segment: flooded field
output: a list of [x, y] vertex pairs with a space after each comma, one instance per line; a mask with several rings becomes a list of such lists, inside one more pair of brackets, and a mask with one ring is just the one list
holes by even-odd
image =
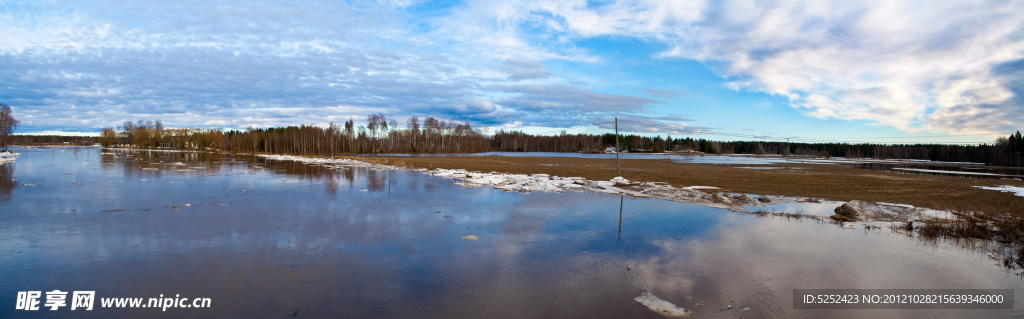
[[[698, 205], [589, 192], [541, 193], [506, 192], [489, 187], [461, 188], [449, 179], [412, 171], [353, 166], [334, 168], [245, 156], [179, 152], [137, 152], [58, 147], [13, 149], [22, 154], [15, 162], [0, 164], [0, 251], [0, 317], [188, 317], [547, 318], [663, 318], [645, 305], [659, 299], [692, 312], [691, 318], [831, 317], [835, 318], [1022, 317], [1024, 284], [1019, 269], [1004, 268], [983, 242], [927, 241], [885, 228], [849, 229], [815, 220], [744, 214]], [[950, 288], [1013, 289], [1018, 297], [1012, 310], [810, 310], [793, 308], [793, 288]], [[212, 307], [204, 309], [121, 309], [67, 310], [28, 312], [14, 309], [17, 291], [96, 290], [96, 297], [156, 297], [162, 294], [212, 298]], [[836, 202], [774, 205], [765, 209], [826, 215]]]

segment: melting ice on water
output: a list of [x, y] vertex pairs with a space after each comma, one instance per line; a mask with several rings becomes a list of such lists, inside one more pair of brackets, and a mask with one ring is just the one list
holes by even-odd
[[6, 151], [2, 152], [0, 152], [0, 164], [7, 162], [12, 162], [16, 161], [16, 157], [18, 157], [22, 154], [18, 153], [14, 153]]
[[642, 304], [651, 310], [668, 317], [689, 317], [693, 312], [683, 308], [679, 307], [672, 303], [664, 300], [648, 292], [644, 292], [639, 296], [633, 299]]

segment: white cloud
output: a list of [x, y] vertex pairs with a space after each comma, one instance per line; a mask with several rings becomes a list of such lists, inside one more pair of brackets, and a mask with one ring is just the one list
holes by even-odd
[[593, 9], [578, 5], [558, 8], [552, 13], [565, 19], [565, 26], [582, 37], [601, 35], [633, 35], [659, 40], [672, 46], [660, 55], [720, 63], [719, 73], [732, 80], [733, 88], [754, 90], [790, 98], [793, 106], [807, 110], [808, 115], [822, 118], [863, 119], [909, 131], [927, 130], [965, 133], [1002, 132], [1024, 121], [1022, 106], [1010, 102], [1023, 88], [1009, 86], [1021, 73], [1002, 76], [991, 73], [999, 65], [1024, 59], [1024, 14], [1024, 3], [995, 1], [988, 2], [958, 1], [931, 2], [879, 1], [762, 2], [732, 1], [705, 4], [697, 2], [667, 8], [661, 1], [617, 2]]
[[512, 59], [506, 59], [503, 63], [503, 68], [508, 75], [508, 79], [513, 80], [521, 80], [540, 79], [549, 77], [551, 75], [550, 71], [545, 68], [541, 62]]
[[121, 91], [117, 88], [109, 89], [100, 89], [98, 88], [94, 90], [68, 91], [68, 95], [69, 94], [81, 97], [91, 98], [108, 97], [117, 95]]
[[489, 99], [475, 98], [466, 103], [467, 110], [471, 111], [488, 112], [492, 112], [496, 109], [493, 101]]
[[[472, 4], [480, 18], [472, 19], [479, 25], [494, 22], [498, 27], [473, 32], [478, 35], [497, 30], [505, 36], [517, 36], [518, 41], [507, 40], [523, 47], [530, 40], [544, 44], [513, 50], [526, 56], [551, 58], [560, 56], [559, 44], [580, 39], [609, 36], [638, 37], [666, 44], [669, 48], [656, 55], [666, 58], [684, 58], [707, 62], [737, 90], [751, 90], [790, 98], [791, 105], [814, 117], [864, 120], [913, 132], [925, 130], [961, 133], [1003, 132], [1024, 121], [1024, 108], [1014, 98], [1024, 92], [1019, 83], [1024, 68], [1019, 65], [1012, 72], [996, 75], [992, 69], [1024, 59], [1024, 7], [1024, 2], [1004, 1], [811, 1], [614, 1], [597, 4], [581, 0], [555, 2], [535, 1], [495, 4]], [[523, 31], [540, 26], [559, 37], [554, 41]]]
[[546, 111], [569, 112], [601, 112], [618, 111], [629, 112], [642, 110], [646, 104], [663, 103], [659, 101], [636, 97], [612, 94], [600, 93], [585, 89], [562, 85], [543, 85], [525, 84], [523, 85], [497, 85], [490, 88], [494, 90], [518, 94], [514, 97], [498, 101], [503, 105], [513, 106], [521, 110], [542, 112]]

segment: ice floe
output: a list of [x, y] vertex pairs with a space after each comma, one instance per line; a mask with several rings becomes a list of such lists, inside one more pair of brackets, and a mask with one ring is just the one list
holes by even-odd
[[1024, 197], [1024, 187], [1019, 187], [1007, 185], [1003, 185], [996, 187], [978, 186], [974, 186], [974, 187], [983, 189], [1014, 193], [1014, 195]]
[[664, 316], [669, 317], [689, 317], [693, 312], [689, 310], [679, 307], [672, 303], [664, 300], [648, 292], [644, 292], [639, 296], [633, 299], [636, 301], [647, 307], [647, 308]]
[[[211, 151], [215, 152], [217, 151], [209, 149], [203, 150], [196, 150], [174, 149], [162, 149], [134, 148], [113, 147], [109, 148], [104, 148], [104, 150], [108, 150], [116, 152], [151, 152], [174, 153], [192, 153], [211, 152]], [[117, 153], [104, 152], [100, 153], [105, 155], [109, 154], [115, 154]]]
[[0, 164], [7, 162], [12, 162], [16, 161], [17, 156], [18, 157], [22, 155], [19, 153], [14, 153], [7, 151], [3, 151], [5, 152], [0, 152]]

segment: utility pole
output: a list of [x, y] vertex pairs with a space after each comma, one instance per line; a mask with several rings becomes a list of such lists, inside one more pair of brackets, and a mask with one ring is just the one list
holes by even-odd
[[790, 152], [789, 144], [790, 140], [790, 138], [787, 138], [786, 149], [786, 153], [785, 153], [787, 161], [787, 165], [789, 163], [789, 159], [788, 156]]
[[616, 151], [616, 155], [617, 175], [621, 177], [621, 171], [619, 158], [619, 156], [620, 151], [619, 146], [618, 121], [616, 116], [615, 119], [615, 133]]

